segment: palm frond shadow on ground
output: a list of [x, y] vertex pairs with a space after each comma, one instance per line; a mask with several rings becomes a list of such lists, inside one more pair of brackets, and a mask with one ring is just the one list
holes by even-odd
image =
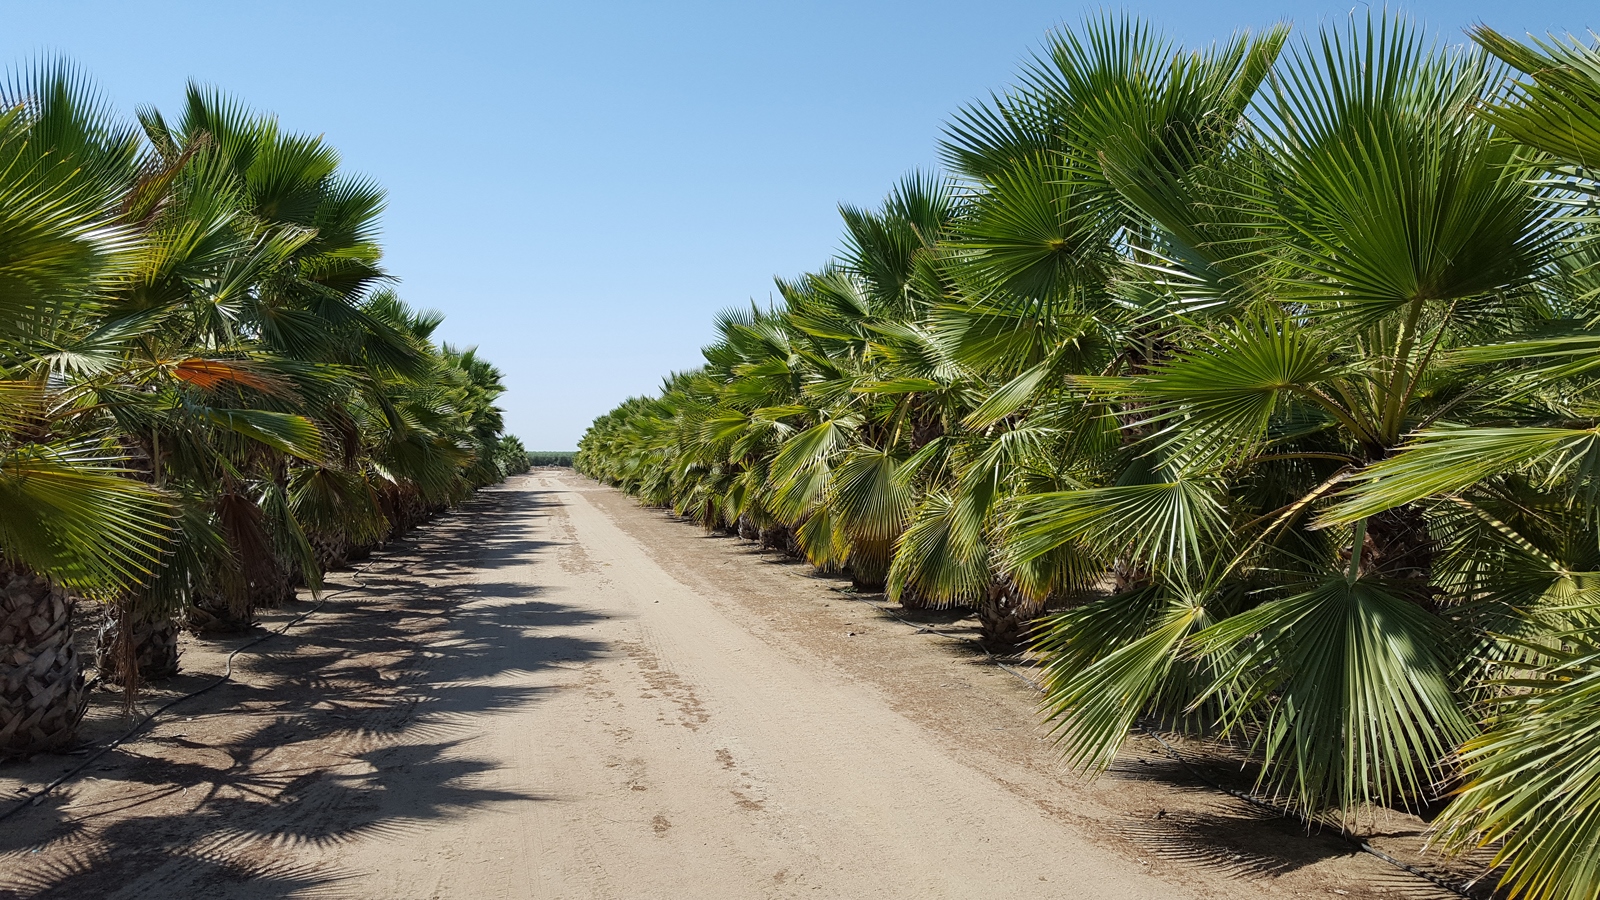
[[1591, 34], [1515, 40], [1479, 26], [1453, 46], [1401, 12], [1370, 10], [1291, 33], [1287, 24], [1187, 49], [1136, 17], [1103, 12], [1054, 32], [1008, 87], [957, 112], [940, 143], [948, 174], [905, 178], [874, 210], [843, 206], [844, 250], [810, 273], [777, 281], [780, 302], [722, 313], [702, 364], [594, 419], [573, 461], [579, 471], [707, 528], [752, 538], [909, 606], [963, 605], [975, 610], [991, 647], [1036, 637], [1049, 718], [1069, 765], [1092, 773], [1109, 765], [1142, 717], [1165, 719], [1190, 737], [1222, 736], [1249, 744], [1259, 791], [1309, 819], [1365, 827], [1374, 809], [1438, 811], [1439, 851], [1464, 854], [1495, 845], [1509, 893], [1532, 900], [1589, 900], [1600, 890], [1600, 774], [1592, 761], [1600, 649], [1567, 652], [1593, 632], [1600, 463], [1595, 396], [1600, 58]]
[[[333, 599], [301, 626], [263, 646], [267, 652], [239, 657], [235, 681], [180, 708], [183, 718], [159, 721], [150, 733], [109, 754], [89, 775], [124, 790], [60, 793], [13, 819], [0, 842], [0, 889], [38, 897], [106, 896], [124, 884], [153, 885], [183, 896], [227, 885], [227, 896], [338, 895], [338, 875], [260, 863], [293, 848], [336, 844], [363, 835], [393, 834], [503, 803], [545, 800], [544, 795], [476, 786], [492, 764], [473, 755], [464, 722], [473, 716], [538, 702], [544, 693], [535, 687], [487, 683], [502, 676], [595, 657], [609, 648], [598, 642], [540, 632], [589, 623], [594, 614], [561, 603], [538, 588], [492, 578], [496, 569], [519, 566], [559, 549], [559, 542], [524, 540], [528, 510], [541, 508], [537, 496], [514, 508], [491, 492], [471, 504], [468, 515], [445, 519], [374, 560], [355, 592]], [[205, 717], [224, 711], [244, 728], [220, 741], [195, 741]]]
[[0, 900], [31, 898], [58, 900], [91, 896], [106, 896], [107, 871], [116, 871], [125, 876], [134, 872], [147, 879], [156, 879], [174, 891], [173, 896], [229, 896], [243, 899], [295, 897], [302, 898], [339, 897], [353, 874], [286, 860], [253, 861], [158, 847], [136, 860], [112, 856], [110, 851], [70, 852], [10, 879], [14, 886], [0, 886]]
[[[1230, 796], [1215, 785], [1250, 794], [1259, 768], [1238, 756], [1239, 751], [1191, 745], [1185, 748], [1186, 762], [1177, 761], [1152, 741], [1138, 740], [1104, 773], [1106, 778], [1158, 783], [1175, 795], [1191, 798], [1132, 820], [1121, 829], [1126, 836], [1164, 858], [1249, 879], [1271, 879], [1301, 868], [1363, 853], [1358, 844], [1330, 823], [1312, 823]], [[1496, 897], [1489, 855], [1481, 852], [1458, 857], [1418, 856], [1416, 850], [1429, 836], [1424, 824], [1379, 809], [1380, 818], [1364, 827], [1362, 839], [1476, 898]], [[1396, 897], [1440, 898], [1440, 889], [1396, 867], [1380, 868], [1381, 890]]]
[[[1101, 777], [1103, 782], [1134, 781], [1158, 785], [1166, 801], [1131, 815], [1115, 829], [1142, 849], [1187, 867], [1203, 867], [1247, 881], [1271, 881], [1296, 870], [1361, 855], [1361, 849], [1331, 824], [1308, 826], [1303, 820], [1261, 808], [1217, 790], [1217, 783], [1248, 794], [1255, 789], [1260, 767], [1249, 760], [1246, 747], [1190, 741], [1182, 749], [1188, 764], [1180, 763], [1150, 739], [1137, 736]], [[810, 570], [805, 563], [728, 534], [700, 533], [685, 540], [722, 545], [721, 552], [734, 561], [793, 571], [808, 581], [829, 585], [857, 628], [885, 628], [909, 640], [931, 635], [939, 657], [975, 670], [991, 670], [998, 658], [982, 650], [973, 614], [965, 608], [911, 609], [887, 606], [883, 594], [853, 591], [847, 577]], [[1483, 877], [1489, 862], [1482, 854], [1456, 860], [1418, 854], [1426, 829], [1418, 821], [1396, 816], [1391, 824], [1381, 820], [1365, 835], [1382, 849], [1452, 885], [1469, 885], [1473, 896], [1490, 897], [1494, 879]], [[1397, 897], [1437, 898], [1440, 890], [1399, 869], [1380, 867], [1373, 873], [1383, 891]], [[1023, 665], [1022, 675], [1035, 660], [1024, 654], [999, 660]], [[667, 519], [687, 527], [697, 524], [668, 515]]]
[[1107, 770], [1105, 778], [1154, 782], [1179, 795], [1188, 795], [1206, 801], [1201, 809], [1159, 809], [1147, 818], [1133, 821], [1122, 829], [1126, 835], [1162, 856], [1188, 864], [1207, 866], [1245, 877], [1270, 877], [1332, 858], [1351, 856], [1359, 851], [1334, 833], [1309, 833], [1304, 824], [1228, 796], [1197, 780], [1193, 770], [1167, 756], [1154, 753], [1122, 757]]

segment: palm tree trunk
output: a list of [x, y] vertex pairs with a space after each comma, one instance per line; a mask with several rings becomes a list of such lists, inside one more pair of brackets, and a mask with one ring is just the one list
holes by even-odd
[[882, 591], [885, 585], [892, 555], [892, 542], [863, 540], [853, 543], [848, 560], [848, 566], [852, 581], [852, 587], [858, 591]]
[[408, 488], [396, 488], [392, 493], [386, 512], [391, 524], [388, 538], [392, 540], [402, 538], [414, 528], [424, 522], [429, 516], [428, 505], [418, 493]]
[[1431, 580], [1435, 549], [1422, 509], [1413, 503], [1381, 512], [1368, 518], [1360, 561], [1360, 570], [1421, 587]]
[[[242, 587], [231, 588], [221, 585], [197, 594], [189, 610], [189, 624], [195, 631], [228, 633], [248, 630], [256, 623], [256, 610], [278, 608], [295, 598], [295, 584], [292, 572], [281, 558], [273, 554], [255, 560]], [[342, 533], [321, 543], [314, 534], [311, 542], [324, 569], [345, 565], [350, 546], [348, 538]]]
[[187, 611], [187, 625], [193, 632], [208, 633], [235, 633], [247, 630], [254, 625], [254, 611], [248, 600], [230, 598], [224, 591], [209, 591], [196, 594]]
[[334, 532], [316, 531], [308, 535], [319, 568], [324, 572], [345, 567], [348, 563], [351, 547], [348, 537], [342, 530]]
[[1043, 602], [1029, 600], [1022, 596], [1006, 578], [992, 583], [985, 597], [976, 609], [980, 625], [980, 639], [989, 649], [1003, 652], [1016, 649], [1026, 640], [1032, 620], [1043, 610]]
[[276, 609], [294, 600], [295, 594], [293, 564], [277, 553], [273, 553], [270, 558], [262, 562], [261, 570], [249, 584], [249, 602], [252, 609]]
[[899, 603], [904, 610], [923, 610], [931, 608], [928, 600], [922, 593], [913, 586], [907, 586], [900, 592]]
[[86, 709], [87, 699], [80, 657], [73, 645], [72, 609], [75, 599], [58, 587], [27, 571], [0, 563], [0, 756], [21, 755], [61, 749], [70, 742]]
[[791, 529], [784, 525], [776, 523], [761, 530], [760, 539], [762, 549], [778, 550], [791, 558], [801, 558], [803, 555]]
[[[188, 627], [197, 632], [232, 633], [248, 630], [256, 624], [256, 610], [280, 607], [295, 597], [295, 581], [292, 569], [274, 552], [253, 557], [244, 571], [231, 580], [220, 580], [196, 592], [188, 610]], [[311, 535], [312, 544], [325, 571], [333, 561], [342, 566], [349, 547], [349, 540], [341, 533], [320, 543], [316, 534]], [[328, 554], [337, 554], [336, 560], [324, 555], [325, 548]]]
[[[141, 683], [170, 676], [178, 672], [180, 659], [179, 627], [175, 617], [164, 613], [140, 610], [135, 598], [123, 598], [115, 604], [96, 635], [95, 660], [101, 677], [108, 682], [134, 689]], [[131, 685], [127, 676], [130, 671], [134, 676]]]

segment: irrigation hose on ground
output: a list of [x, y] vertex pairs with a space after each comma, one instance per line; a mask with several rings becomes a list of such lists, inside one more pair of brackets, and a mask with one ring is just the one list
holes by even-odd
[[227, 655], [223, 673], [207, 684], [191, 692], [169, 700], [145, 716], [121, 735], [92, 753], [80, 763], [34, 793], [15, 801], [11, 807], [0, 814], [0, 822], [26, 808], [37, 805], [49, 794], [78, 775], [107, 753], [121, 745], [142, 731], [161, 714], [182, 703], [199, 696], [231, 680], [234, 660], [240, 653], [271, 638], [280, 636], [322, 608], [327, 601], [339, 595], [367, 587], [361, 577], [377, 560], [373, 559], [352, 573], [355, 584], [321, 596], [313, 606], [275, 630], [266, 632], [234, 649]]
[[[1300, 813], [1249, 793], [1225, 786], [1204, 775], [1154, 729], [1142, 723], [1139, 729], [1152, 738], [1193, 777], [1205, 785], [1281, 817], [1300, 821], [1309, 828], [1315, 823]], [[918, 634], [926, 633], [970, 643], [983, 652], [990, 662], [1021, 680], [1037, 693], [1044, 694], [1043, 686], [1016, 667], [1006, 663], [981, 642], [969, 636], [950, 633], [904, 618], [886, 604], [880, 604], [856, 595], [853, 589], [833, 588], [836, 592], [849, 599], [865, 604], [913, 629]], [[1399, 860], [1341, 829], [1337, 834], [1355, 849], [1373, 856], [1406, 873], [1425, 880], [1442, 889], [1469, 900], [1475, 900], [1474, 894], [1427, 871]]]

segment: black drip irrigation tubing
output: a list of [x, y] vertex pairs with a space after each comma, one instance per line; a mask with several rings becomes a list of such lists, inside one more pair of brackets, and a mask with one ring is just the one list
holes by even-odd
[[[1194, 778], [1207, 786], [1283, 818], [1298, 820], [1309, 828], [1317, 824], [1295, 811], [1246, 792], [1225, 786], [1206, 776], [1155, 730], [1142, 723], [1138, 728], [1154, 740]], [[853, 589], [834, 588], [835, 592], [857, 602], [863, 603], [912, 628], [919, 634], [925, 633], [967, 642], [981, 650], [990, 662], [1021, 680], [1038, 693], [1044, 694], [1044, 687], [1019, 669], [1006, 663], [981, 642], [969, 636], [949, 633], [902, 617], [890, 607], [855, 595]], [[1476, 896], [1464, 888], [1423, 869], [1404, 862], [1376, 848], [1369, 842], [1350, 835], [1341, 829], [1337, 835], [1356, 849], [1371, 855], [1406, 873], [1425, 880], [1442, 889], [1468, 900], [1477, 900]]]
[[[98, 749], [77, 765], [34, 793], [15, 801], [11, 807], [0, 814], [0, 822], [5, 820], [26, 808], [37, 805], [53, 791], [74, 778], [107, 753], [121, 745], [139, 733], [161, 714], [182, 703], [206, 693], [219, 686], [232, 680], [234, 658], [242, 652], [274, 637], [280, 636], [319, 610], [332, 598], [368, 586], [360, 578], [378, 560], [372, 560], [353, 572], [354, 585], [321, 596], [313, 606], [275, 630], [267, 632], [234, 649], [227, 655], [223, 673], [209, 683], [191, 692], [172, 699], [149, 713], [120, 736]], [[97, 677], [86, 688], [101, 680]]]

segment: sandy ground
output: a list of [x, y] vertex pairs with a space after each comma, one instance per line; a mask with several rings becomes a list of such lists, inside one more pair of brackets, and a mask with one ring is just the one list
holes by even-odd
[[[546, 470], [513, 481], [374, 558], [356, 589], [331, 599], [303, 624], [239, 657], [236, 682], [184, 704], [47, 801], [0, 823], [0, 897], [699, 898], [1072, 898], [1437, 897], [1449, 895], [1297, 823], [1269, 817], [1200, 784], [1146, 739], [1134, 740], [1113, 771], [1091, 783], [1063, 769], [1038, 723], [1032, 690], [959, 642], [916, 631], [839, 591], [842, 584], [728, 538], [712, 537], [570, 473]], [[37, 787], [77, 761], [69, 755], [0, 766], [0, 797]], [[147, 706], [203, 683], [232, 644], [191, 644], [185, 674], [145, 700]], [[1414, 859], [1421, 822], [1398, 815], [1379, 824], [1384, 847]], [[85, 736], [101, 740], [125, 726], [102, 694]], [[941, 631], [966, 627], [946, 614]]]

